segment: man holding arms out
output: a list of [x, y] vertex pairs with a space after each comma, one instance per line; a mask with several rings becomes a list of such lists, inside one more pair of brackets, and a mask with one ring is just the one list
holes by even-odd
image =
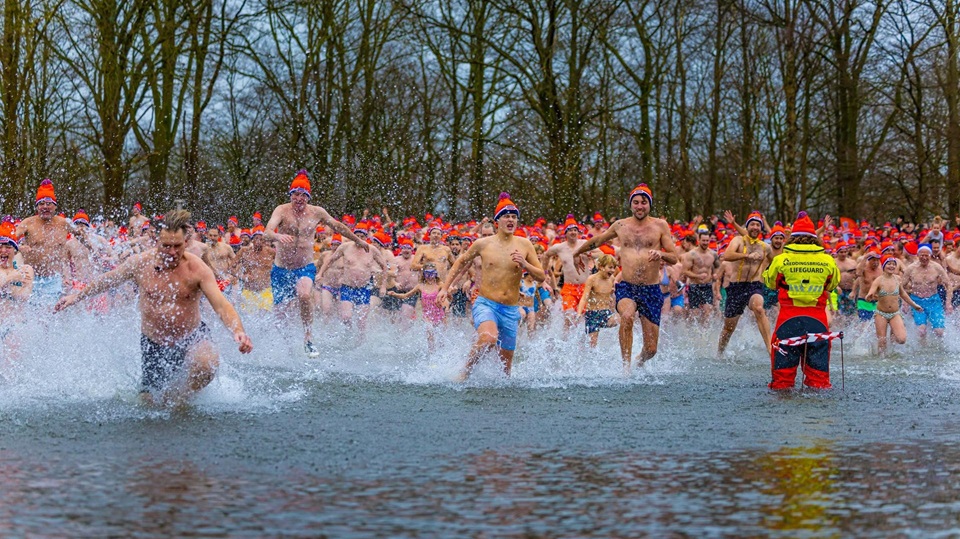
[[676, 264], [678, 260], [668, 222], [650, 215], [652, 204], [652, 192], [646, 184], [640, 184], [629, 194], [628, 201], [632, 216], [615, 222], [603, 233], [588, 240], [573, 253], [574, 260], [582, 270], [584, 262], [578, 257], [617, 237], [620, 244], [621, 281], [615, 287], [616, 308], [620, 317], [619, 337], [624, 373], [629, 374], [631, 366], [634, 318], [638, 312], [641, 316], [641, 326], [643, 334], [643, 349], [637, 360], [639, 366], [656, 355], [658, 345], [660, 316], [662, 311], [663, 299], [660, 288], [660, 264], [662, 260], [669, 264]]
[[307, 204], [311, 197], [311, 189], [307, 172], [301, 169], [294, 179], [289, 190], [290, 202], [279, 206], [274, 210], [265, 229], [264, 240], [275, 242], [276, 255], [271, 275], [271, 282], [275, 307], [292, 299], [297, 299], [305, 334], [305, 351], [309, 357], [319, 357], [319, 351], [312, 343], [313, 306], [312, 301], [313, 280], [316, 274], [316, 267], [313, 261], [315, 232], [317, 225], [322, 223], [358, 244], [369, 252], [370, 246], [358, 237], [345, 225], [331, 217], [324, 208]]

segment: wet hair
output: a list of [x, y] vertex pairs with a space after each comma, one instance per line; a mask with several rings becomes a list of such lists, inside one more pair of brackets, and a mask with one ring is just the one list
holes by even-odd
[[597, 267], [616, 267], [617, 263], [615, 258], [611, 255], [607, 254], [603, 254], [597, 259], [596, 264]]
[[158, 223], [158, 228], [162, 230], [168, 230], [174, 232], [178, 230], [182, 231], [185, 236], [189, 233], [189, 223], [191, 215], [189, 211], [181, 209], [173, 209], [164, 214], [163, 220]]
[[819, 237], [806, 235], [791, 235], [785, 245], [816, 245], [822, 247], [824, 246], [822, 241]]

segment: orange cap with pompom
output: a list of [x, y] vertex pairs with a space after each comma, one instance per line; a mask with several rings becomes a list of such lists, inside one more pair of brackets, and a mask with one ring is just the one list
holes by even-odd
[[510, 214], [516, 215], [519, 218], [520, 213], [518, 208], [510, 198], [509, 194], [505, 192], [500, 192], [499, 199], [495, 210], [494, 221], [499, 220], [503, 215]]
[[632, 190], [628, 198], [628, 204], [632, 203], [632, 200], [637, 196], [643, 196], [647, 198], [650, 206], [653, 206], [652, 192], [648, 185], [643, 182], [636, 187]]
[[72, 220], [74, 224], [82, 224], [90, 226], [90, 219], [86, 213], [83, 209], [79, 209], [74, 216]]
[[309, 199], [311, 196], [311, 188], [308, 174], [306, 170], [301, 169], [296, 175], [291, 184], [288, 194], [291, 195], [295, 193], [301, 193], [306, 194]]
[[37, 191], [35, 204], [39, 204], [41, 202], [48, 201], [57, 204], [53, 183], [49, 178], [42, 180]]
[[0, 223], [0, 244], [12, 245], [18, 252], [19, 248], [18, 241], [19, 239], [16, 234], [16, 228], [11, 217], [6, 215]]
[[571, 229], [576, 229], [579, 233], [580, 228], [573, 214], [568, 214], [564, 223], [563, 228], [564, 233], [568, 232]]

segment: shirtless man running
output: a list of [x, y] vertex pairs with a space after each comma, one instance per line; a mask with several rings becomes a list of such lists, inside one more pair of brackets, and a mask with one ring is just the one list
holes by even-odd
[[529, 240], [514, 235], [519, 222], [519, 210], [506, 193], [501, 193], [493, 218], [498, 225], [497, 233], [477, 240], [454, 264], [438, 293], [437, 302], [442, 305], [448, 300], [451, 286], [478, 258], [483, 269], [483, 280], [472, 309], [473, 320], [477, 333], [477, 339], [471, 350], [466, 363], [458, 379], [465, 380], [486, 351], [496, 348], [505, 373], [510, 376], [521, 316], [519, 307], [520, 283], [524, 271], [528, 272], [538, 284], [544, 281], [545, 275], [533, 246]]
[[942, 338], [944, 334], [945, 322], [944, 309], [948, 314], [953, 312], [952, 304], [948, 301], [945, 306], [938, 292], [938, 285], [946, 288], [948, 298], [952, 298], [953, 286], [943, 266], [931, 261], [932, 251], [930, 244], [924, 243], [919, 246], [917, 253], [917, 261], [906, 268], [902, 281], [902, 285], [913, 301], [921, 306], [923, 310], [913, 310], [913, 316], [921, 340], [925, 338], [928, 324], [932, 327], [936, 336]]
[[16, 233], [20, 240], [20, 252], [26, 264], [34, 268], [35, 276], [31, 302], [37, 305], [54, 306], [64, 291], [63, 279], [69, 256], [66, 247], [70, 226], [67, 219], [56, 214], [58, 206], [52, 181], [44, 178], [38, 189], [35, 204], [36, 215], [24, 219], [17, 228]]
[[[561, 260], [564, 283], [560, 291], [563, 302], [564, 320], [564, 329], [568, 330], [577, 320], [577, 310], [582, 298], [586, 281], [590, 277], [591, 261], [588, 255], [579, 255], [583, 259], [579, 265], [574, 262], [574, 252], [587, 241], [580, 239], [580, 227], [571, 213], [566, 219], [563, 230], [565, 237], [565, 241], [550, 247], [543, 255], [543, 266], [550, 268], [554, 258]], [[577, 266], [585, 268], [581, 271]], [[552, 283], [555, 290], [556, 283]]]
[[316, 267], [313, 262], [314, 250], [314, 238], [317, 225], [322, 223], [353, 241], [367, 251], [371, 248], [343, 224], [331, 217], [324, 208], [307, 204], [311, 197], [310, 183], [306, 170], [301, 170], [296, 175], [289, 190], [290, 202], [279, 206], [274, 210], [265, 229], [265, 240], [276, 243], [276, 255], [271, 275], [271, 280], [275, 307], [294, 299], [298, 302], [300, 315], [304, 328], [305, 351], [309, 357], [319, 357], [319, 351], [312, 342], [313, 307], [312, 296], [313, 282], [316, 272]]
[[697, 311], [697, 319], [702, 325], [714, 311], [714, 305], [720, 302], [719, 281], [720, 256], [715, 251], [709, 248], [710, 240], [710, 231], [704, 228], [697, 231], [697, 247], [681, 256], [682, 275], [687, 281], [687, 296], [689, 303], [688, 308], [692, 311]]
[[764, 310], [764, 303], [762, 273], [772, 260], [770, 246], [764, 243], [760, 237], [763, 227], [763, 217], [757, 212], [753, 212], [748, 216], [745, 226], [747, 234], [734, 237], [722, 256], [724, 261], [735, 263], [736, 271], [733, 281], [728, 284], [724, 313], [724, 323], [719, 340], [718, 355], [722, 355], [744, 311], [748, 307], [754, 314], [760, 334], [769, 355], [771, 351], [771, 332], [770, 323]]
[[432, 263], [437, 269], [439, 278], [441, 282], [445, 279], [447, 273], [455, 262], [456, 258], [449, 247], [441, 244], [443, 233], [441, 228], [437, 226], [431, 226], [429, 233], [429, 244], [421, 245], [417, 250], [412, 262], [412, 270], [419, 272], [427, 263]]
[[162, 403], [179, 405], [213, 380], [219, 364], [219, 354], [211, 339], [209, 329], [201, 319], [200, 296], [206, 297], [226, 328], [231, 331], [241, 353], [250, 353], [252, 345], [235, 310], [220, 291], [210, 268], [197, 257], [185, 252], [187, 225], [190, 214], [183, 210], [173, 210], [164, 215], [156, 249], [129, 258], [114, 270], [97, 278], [81, 291], [64, 297], [57, 304], [55, 310], [60, 311], [88, 297], [93, 297], [128, 281], [135, 282], [139, 291], [139, 308], [141, 313], [142, 397], [147, 404]]
[[646, 184], [640, 184], [629, 194], [628, 201], [632, 216], [614, 222], [606, 231], [582, 244], [573, 254], [577, 263], [582, 264], [579, 255], [586, 253], [608, 241], [617, 238], [620, 244], [621, 280], [615, 287], [616, 305], [620, 320], [619, 337], [624, 373], [629, 374], [631, 365], [634, 319], [640, 313], [643, 338], [643, 348], [637, 359], [638, 366], [654, 357], [658, 348], [660, 318], [664, 299], [660, 289], [660, 274], [661, 260], [669, 264], [676, 264], [678, 260], [668, 222], [650, 215], [653, 203], [652, 192]]
[[[340, 275], [340, 311], [341, 321], [345, 324], [351, 324], [356, 310], [359, 330], [363, 331], [369, 314], [375, 273], [386, 270], [387, 264], [385, 257], [379, 248], [371, 248], [364, 241], [364, 246], [360, 246], [355, 243], [344, 243], [329, 257], [324, 262], [317, 274], [317, 279], [322, 279], [331, 266], [341, 260], [343, 265]], [[368, 235], [367, 229], [358, 226], [355, 233], [364, 236]]]

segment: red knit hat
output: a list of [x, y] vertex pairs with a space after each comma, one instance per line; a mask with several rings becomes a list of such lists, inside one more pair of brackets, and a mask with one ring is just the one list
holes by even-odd
[[16, 234], [16, 229], [12, 219], [10, 216], [5, 216], [0, 224], [0, 244], [12, 245], [18, 252], [19, 248], [18, 243], [19, 239]]
[[301, 169], [296, 175], [291, 184], [288, 194], [291, 195], [298, 192], [301, 193], [306, 194], [309, 199], [311, 196], [311, 188], [308, 174], [306, 170]]
[[791, 231], [791, 236], [816, 236], [816, 229], [813, 222], [805, 211], [800, 211], [793, 225]]
[[628, 198], [628, 204], [632, 203], [633, 198], [637, 196], [643, 196], [647, 198], [650, 206], [654, 205], [653, 204], [652, 191], [645, 183], [641, 183], [636, 187], [632, 190]]
[[342, 244], [342, 238], [341, 234], [333, 234], [330, 241], [331, 245], [338, 245]]
[[133, 208], [137, 210], [138, 212], [142, 212], [142, 206], [140, 202], [135, 202], [133, 206]]
[[260, 212], [258, 211], [253, 214], [252, 219], [262, 221], [262, 216]]
[[245, 229], [241, 229], [239, 236], [241, 238], [245, 237], [250, 238], [252, 234], [250, 229], [243, 228]]
[[196, 223], [195, 228], [198, 232], [207, 230], [207, 226], [205, 222], [201, 220]]
[[598, 212], [596, 212], [593, 217], [592, 220], [595, 222], [603, 222], [604, 220], [603, 215]]
[[37, 191], [35, 204], [45, 201], [50, 201], [57, 205], [57, 200], [55, 195], [53, 183], [50, 179], [44, 179], [40, 184]]
[[882, 255], [881, 258], [881, 268], [882, 268], [889, 262], [893, 261], [894, 262], [898, 262], [897, 258], [891, 255]]
[[90, 220], [88, 216], [83, 209], [79, 209], [75, 215], [72, 220], [74, 224], [82, 224], [90, 226]]
[[777, 235], [781, 235], [785, 237], [786, 233], [785, 229], [779, 221], [774, 224], [771, 230], [770, 237]]
[[518, 208], [512, 201], [509, 194], [505, 192], [501, 192], [499, 196], [499, 200], [495, 210], [494, 221], [499, 220], [503, 215], [510, 214], [514, 214], [519, 218], [520, 213]]
[[231, 223], [235, 226], [239, 224], [239, 222], [237, 216], [230, 216], [228, 219], [228, 224], [232, 224]]
[[568, 214], [565, 221], [563, 226], [563, 230], [564, 234], [570, 230], [571, 228], [576, 229], [579, 233], [580, 228], [573, 214]]

